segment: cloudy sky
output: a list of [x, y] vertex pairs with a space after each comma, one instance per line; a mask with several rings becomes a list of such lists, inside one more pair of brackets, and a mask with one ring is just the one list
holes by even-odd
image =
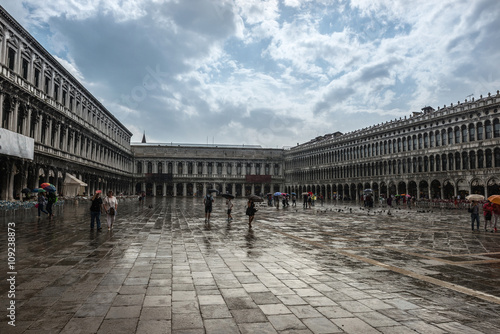
[[140, 141], [145, 130], [148, 142], [179, 143], [254, 144], [270, 147], [294, 146], [318, 136], [337, 131], [346, 132], [408, 115], [429, 105], [435, 108], [466, 100], [472, 94], [476, 99], [500, 88], [500, 1], [496, 0], [399, 0], [159, 0], [5, 0], [2, 5], [98, 99], [134, 134], [132, 141]]

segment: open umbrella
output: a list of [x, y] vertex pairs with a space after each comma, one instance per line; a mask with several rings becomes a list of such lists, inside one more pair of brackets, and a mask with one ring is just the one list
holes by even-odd
[[30, 193], [31, 191], [31, 189], [27, 188], [23, 188], [21, 191], [21, 193]]
[[488, 196], [488, 201], [490, 201], [492, 203], [500, 205], [500, 195], [493, 195], [489, 197]]
[[308, 192], [304, 192], [300, 195], [309, 195], [309, 193]]
[[51, 183], [42, 183], [40, 186], [40, 188], [44, 188], [43, 189], [47, 187], [52, 185], [53, 186]]
[[55, 192], [56, 190], [55, 186], [51, 185], [47, 186], [43, 188], [45, 191], [51, 192]]
[[220, 192], [218, 190], [214, 189], [210, 189], [206, 191], [209, 193], [214, 193], [218, 194]]
[[249, 199], [255, 202], [263, 202], [264, 200], [260, 197], [256, 195], [251, 195], [247, 197], [249, 198], [247, 199]]
[[221, 194], [220, 196], [227, 199], [234, 199], [235, 197], [234, 195], [230, 194]]
[[296, 193], [294, 192], [292, 192], [291, 195], [296, 195]]
[[36, 188], [31, 191], [35, 193], [46, 192], [44, 189], [40, 188]]
[[469, 201], [482, 201], [486, 198], [482, 195], [476, 194], [472, 194], [465, 197], [465, 199]]
[[98, 193], [102, 193], [102, 190], [96, 190], [95, 194], [96, 193], [97, 194]]
[[373, 192], [373, 190], [371, 189], [365, 189], [364, 192]]
[[275, 191], [274, 196], [280, 196], [283, 194], [280, 192], [276, 192]]

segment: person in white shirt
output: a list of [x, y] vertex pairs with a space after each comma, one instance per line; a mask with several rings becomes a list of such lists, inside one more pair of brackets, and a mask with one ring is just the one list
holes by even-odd
[[112, 191], [108, 191], [107, 196], [104, 200], [103, 203], [105, 211], [106, 211], [107, 219], [108, 230], [110, 230], [113, 228], [113, 224], [115, 220], [117, 212], [118, 203], [117, 198], [113, 196], [113, 192]]

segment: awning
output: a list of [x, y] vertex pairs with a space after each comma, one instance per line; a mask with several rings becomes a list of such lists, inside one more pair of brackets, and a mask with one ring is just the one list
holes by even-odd
[[65, 185], [70, 184], [79, 184], [77, 185], [82, 186], [84, 187], [88, 185], [71, 174], [67, 173], [66, 172], [66, 176], [64, 182]]

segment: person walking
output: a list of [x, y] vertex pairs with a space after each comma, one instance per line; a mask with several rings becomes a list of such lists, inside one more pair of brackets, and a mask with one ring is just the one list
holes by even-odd
[[250, 216], [249, 217], [249, 228], [252, 228], [252, 223], [254, 219], [255, 212], [257, 211], [255, 208], [255, 204], [253, 200], [251, 199], [249, 199], [247, 203], [246, 215]]
[[485, 222], [485, 226], [484, 228], [486, 233], [488, 230], [488, 226], [491, 230], [491, 232], [495, 232], [494, 231], [492, 227], [492, 219], [494, 208], [493, 204], [491, 202], [487, 201], [483, 206], [483, 213]]
[[497, 224], [500, 218], [500, 205], [493, 203], [493, 226], [494, 232], [497, 232]]
[[229, 222], [233, 219], [231, 213], [233, 205], [233, 204], [230, 198], [228, 198], [226, 202], [227, 208], [228, 222]]
[[204, 198], [203, 203], [204, 201], [205, 211], [205, 223], [210, 223], [210, 218], [212, 210], [212, 204], [214, 201], [214, 200], [210, 193], [207, 193]]
[[47, 195], [47, 204], [46, 209], [49, 215], [50, 220], [54, 215], [53, 214], [52, 207], [57, 201], [57, 197], [55, 193], [56, 192], [50, 191]]
[[93, 230], [94, 228], [94, 224], [96, 221], [97, 225], [97, 230], [102, 230], [101, 225], [100, 217], [102, 208], [103, 201], [101, 197], [101, 191], [97, 190], [91, 200], [92, 203], [90, 208], [91, 214], [91, 220], [90, 229]]
[[480, 220], [479, 215], [479, 203], [476, 201], [472, 201], [472, 204], [470, 208], [469, 207], [469, 211], [471, 214], [471, 223], [472, 231], [474, 231], [474, 221], [478, 222], [477, 223], [477, 230], [479, 231]]
[[38, 203], [37, 201], [38, 207], [38, 218], [40, 218], [41, 212], [46, 213], [44, 214], [49, 214], [45, 209], [44, 211], [44, 207], [47, 203], [46, 197], [45, 197], [44, 193], [40, 192], [38, 194]]
[[307, 208], [308, 198], [308, 194], [303, 194], [303, 208], [305, 209]]
[[110, 190], [107, 195], [103, 202], [103, 205], [106, 212], [107, 216], [106, 215], [107, 221], [108, 231], [112, 229], [116, 217], [118, 204], [117, 198], [113, 196], [113, 192]]
[[292, 195], [292, 207], [296, 207], [296, 195]]

